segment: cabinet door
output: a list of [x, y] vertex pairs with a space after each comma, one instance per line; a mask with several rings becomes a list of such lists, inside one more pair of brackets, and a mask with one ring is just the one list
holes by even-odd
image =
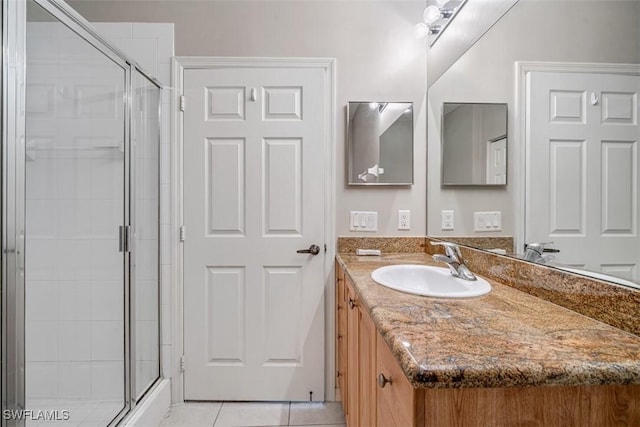
[[346, 295], [344, 279], [344, 270], [336, 263], [336, 386], [340, 389], [344, 412], [347, 413], [347, 402], [346, 381], [347, 363], [346, 340], [347, 335], [346, 310], [347, 305], [346, 300]]
[[424, 395], [418, 390], [414, 390], [383, 338], [378, 333], [376, 346], [377, 350], [376, 359], [377, 375], [389, 382], [379, 381], [376, 395], [377, 409], [377, 427], [402, 427], [421, 426], [424, 422]]
[[347, 402], [347, 411], [346, 415], [348, 427], [356, 427], [360, 425], [358, 413], [359, 389], [359, 376], [358, 372], [359, 360], [359, 354], [358, 347], [359, 341], [358, 330], [360, 313], [357, 307], [358, 303], [353, 289], [347, 278], [346, 282], [347, 313], [346, 317], [347, 329], [347, 374], [346, 378]]
[[377, 333], [373, 322], [368, 313], [360, 305], [359, 310], [359, 325], [358, 332], [359, 344], [358, 348], [360, 364], [358, 368], [359, 380], [359, 416], [360, 426], [376, 426], [376, 337]]

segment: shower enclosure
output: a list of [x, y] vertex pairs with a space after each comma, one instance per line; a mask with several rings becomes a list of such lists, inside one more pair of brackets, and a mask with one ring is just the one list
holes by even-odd
[[56, 0], [3, 0], [2, 5], [2, 317], [2, 426], [39, 426], [52, 420], [71, 426], [117, 425], [160, 379], [159, 312], [159, 202], [160, 84], [103, 39], [67, 5]]

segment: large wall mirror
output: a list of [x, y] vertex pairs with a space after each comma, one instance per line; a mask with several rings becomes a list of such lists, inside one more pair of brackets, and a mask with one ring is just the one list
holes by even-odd
[[442, 157], [441, 168], [442, 186], [485, 186], [489, 185], [502, 186], [507, 184], [507, 104], [503, 103], [494, 104], [484, 103], [452, 103], [444, 102], [442, 109]]
[[413, 185], [413, 107], [411, 102], [349, 102], [347, 108], [348, 185]]
[[[633, 286], [640, 284], [640, 174], [637, 169], [640, 162], [640, 111], [637, 106], [640, 88], [640, 1], [559, 0], [555, 1], [519, 0], [443, 74], [428, 83], [428, 235], [445, 239], [460, 237], [514, 237], [512, 255], [522, 257], [528, 242], [554, 242], [546, 247], [560, 251], [545, 255], [538, 262]], [[506, 187], [485, 189], [448, 187], [442, 185], [443, 107], [447, 103], [491, 103], [507, 105], [508, 170]], [[479, 211], [500, 211], [502, 216], [501, 232], [474, 232], [473, 214]], [[456, 229], [441, 230], [441, 210], [454, 210]], [[604, 27], [610, 31], [592, 31]]]

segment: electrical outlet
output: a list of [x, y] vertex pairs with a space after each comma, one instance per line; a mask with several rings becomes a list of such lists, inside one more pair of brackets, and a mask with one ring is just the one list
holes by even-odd
[[398, 230], [410, 230], [410, 210], [399, 210], [398, 213]]
[[454, 230], [454, 211], [452, 210], [442, 210], [441, 213], [441, 230]]

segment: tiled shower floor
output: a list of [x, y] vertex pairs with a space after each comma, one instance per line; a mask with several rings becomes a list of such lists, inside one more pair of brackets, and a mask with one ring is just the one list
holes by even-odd
[[233, 402], [211, 403], [188, 403], [172, 406], [166, 418], [161, 422], [161, 427], [227, 427], [272, 426], [287, 426], [344, 427], [346, 423], [340, 402], [311, 402], [307, 403], [287, 402], [279, 403]]

